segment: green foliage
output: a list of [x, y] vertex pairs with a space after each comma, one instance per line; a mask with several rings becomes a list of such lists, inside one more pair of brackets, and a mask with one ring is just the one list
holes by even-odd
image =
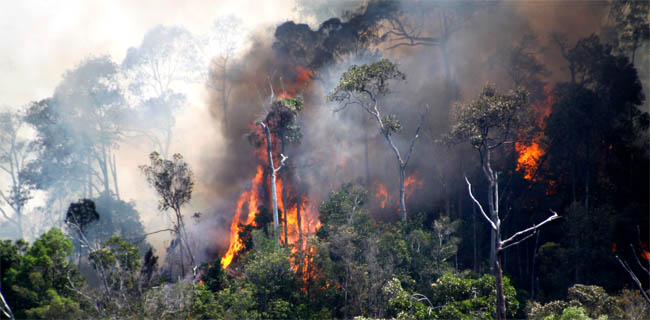
[[522, 88], [518, 88], [505, 94], [499, 93], [494, 85], [486, 84], [478, 98], [467, 104], [455, 104], [455, 121], [449, 134], [443, 138], [448, 144], [455, 144], [468, 141], [476, 148], [492, 148], [506, 141], [516, 138], [515, 134], [520, 133], [520, 129], [526, 129], [530, 127], [527, 107], [529, 96], [528, 91]]
[[367, 190], [360, 186], [351, 184], [345, 184], [338, 190], [332, 192], [326, 201], [322, 203], [319, 207], [321, 226], [316, 234], [322, 238], [327, 238], [332, 229], [352, 222], [353, 217], [367, 213], [362, 207], [369, 197]]
[[221, 261], [222, 260], [218, 258], [209, 263], [205, 262], [201, 264], [200, 269], [202, 273], [201, 278], [206, 287], [213, 293], [215, 293], [224, 288], [225, 284], [225, 273], [222, 267]]
[[297, 117], [302, 109], [303, 103], [303, 99], [299, 97], [295, 98], [283, 98], [274, 102], [271, 107], [270, 111], [267, 115], [265, 121], [270, 127], [270, 130], [273, 135], [280, 138], [283, 144], [286, 142], [299, 142], [302, 136], [300, 128], [297, 124]]
[[25, 315], [29, 318], [38, 319], [78, 319], [82, 314], [79, 303], [75, 301], [75, 299], [68, 297], [62, 297], [53, 289], [48, 289], [46, 292], [46, 300], [41, 303], [41, 306], [30, 309], [25, 311]]
[[194, 285], [193, 297], [191, 309], [191, 318], [202, 319], [220, 319], [217, 311], [217, 305], [214, 297], [213, 292], [210, 288], [202, 284]]
[[159, 209], [163, 211], [171, 208], [176, 211], [183, 205], [190, 200], [194, 184], [192, 172], [188, 165], [180, 154], [173, 154], [173, 160], [168, 160], [161, 158], [157, 152], [152, 152], [149, 157], [151, 164], [140, 166], [140, 168], [145, 175], [149, 184], [157, 191], [161, 198], [159, 202]]
[[381, 119], [382, 124], [384, 125], [384, 129], [387, 135], [392, 135], [392, 133], [397, 133], [401, 132], [403, 128], [401, 123], [398, 118], [395, 114], [391, 114], [387, 116], [383, 116]]
[[[496, 292], [494, 276], [485, 275], [478, 279], [462, 278], [446, 273], [431, 285], [433, 290], [431, 300], [421, 294], [411, 293], [403, 289], [398, 279], [394, 278], [382, 289], [388, 300], [388, 314], [398, 319], [491, 319], [496, 311]], [[508, 278], [504, 276], [504, 288], [506, 299], [507, 313], [511, 318], [516, 312], [520, 303], [515, 298], [516, 293]]]
[[96, 221], [100, 219], [100, 216], [96, 210], [95, 204], [92, 200], [86, 199], [82, 199], [75, 203], [71, 203], [67, 211], [64, 222], [68, 224], [73, 225], [77, 228], [80, 233], [84, 233], [84, 229], [91, 223]]
[[[568, 289], [568, 300], [564, 301], [560, 300], [552, 301], [546, 304], [542, 305], [537, 302], [529, 302], [526, 308], [528, 317], [535, 320], [548, 319], [552, 320], [577, 319], [618, 319], [627, 318], [633, 314], [637, 314], [639, 310], [637, 303], [643, 302], [638, 298], [628, 292], [624, 291], [620, 297], [613, 297], [607, 294], [602, 287], [577, 284]], [[624, 301], [627, 301], [628, 310], [623, 310], [622, 306]], [[637, 301], [636, 303], [630, 303], [635, 297]]]
[[45, 233], [28, 248], [26, 242], [18, 241], [14, 244], [4, 240], [0, 245], [3, 265], [2, 276], [3, 293], [17, 318], [70, 318], [78, 315], [80, 306], [77, 300], [77, 295], [70, 288], [76, 286], [81, 286], [84, 282], [75, 266], [69, 263], [67, 258], [72, 252], [72, 244], [59, 229], [53, 229]]
[[390, 92], [388, 85], [389, 80], [405, 80], [406, 76], [398, 69], [396, 64], [387, 59], [382, 59], [372, 63], [360, 66], [354, 65], [349, 68], [342, 76], [338, 85], [328, 97], [329, 101], [343, 102], [350, 99], [354, 95], [375, 101], [380, 96], [384, 96]]
[[129, 203], [105, 194], [103, 194], [93, 200], [96, 207], [96, 211], [100, 214], [100, 219], [89, 224], [85, 230], [86, 237], [91, 243], [95, 242], [102, 243], [108, 240], [113, 236], [119, 236], [123, 239], [130, 242], [138, 247], [141, 253], [146, 252], [150, 246], [145, 239], [145, 231], [140, 216], [139, 212], [135, 210], [134, 203]]
[[258, 303], [258, 309], [261, 313], [266, 312], [274, 299], [281, 299], [292, 301], [295, 293], [299, 287], [297, 279], [290, 263], [290, 254], [286, 249], [278, 250], [275, 245], [274, 240], [270, 237], [265, 236], [261, 230], [254, 230], [252, 234], [254, 244], [253, 249], [246, 258], [246, 263], [244, 269], [245, 278], [253, 285], [255, 299]]
[[427, 305], [424, 301], [428, 302], [428, 299], [423, 299], [404, 290], [400, 282], [397, 278], [393, 278], [382, 288], [383, 294], [388, 298], [388, 315], [398, 319], [431, 319], [435, 314], [435, 312], [431, 305]]
[[252, 284], [244, 280], [237, 280], [229, 287], [221, 291], [216, 294], [216, 309], [217, 319], [259, 319], [258, 306], [254, 293], [255, 288]]
[[[433, 294], [430, 302], [437, 306], [444, 306], [440, 309], [439, 314], [442, 319], [455, 318], [491, 318], [496, 311], [496, 282], [493, 276], [489, 275], [484, 275], [478, 279], [469, 279], [459, 278], [447, 272], [432, 285]], [[516, 289], [511, 285], [508, 277], [504, 276], [503, 280], [504, 288], [504, 294], [506, 301], [506, 313], [509, 317], [513, 317], [518, 309], [519, 303], [516, 299]]]

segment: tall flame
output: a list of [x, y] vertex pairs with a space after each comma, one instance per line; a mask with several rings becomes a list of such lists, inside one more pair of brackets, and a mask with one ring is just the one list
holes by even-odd
[[[518, 154], [516, 170], [523, 173], [526, 180], [534, 181], [535, 177], [534, 176], [540, 163], [541, 158], [545, 155], [545, 151], [540, 144], [542, 138], [542, 134], [538, 134], [530, 143], [525, 143], [515, 142], [515, 150]], [[538, 116], [536, 120], [536, 123], [539, 128], [543, 130], [546, 125], [546, 120], [550, 114], [553, 101], [553, 97], [551, 93], [552, 87], [548, 85], [544, 87], [544, 99], [538, 100], [531, 104], [532, 108]]]
[[251, 182], [251, 189], [241, 194], [236, 206], [236, 209], [230, 229], [230, 244], [228, 250], [222, 259], [222, 264], [223, 268], [229, 266], [237, 252], [238, 252], [244, 247], [239, 236], [239, 226], [241, 218], [241, 213], [245, 203], [247, 205], [248, 213], [247, 213], [245, 225], [254, 225], [259, 201], [259, 196], [258, 191], [263, 179], [263, 167], [258, 165], [256, 174]]
[[[276, 192], [279, 215], [286, 211], [287, 221], [283, 221], [288, 230], [288, 242], [284, 235], [284, 225], [280, 225], [282, 241], [291, 245], [294, 252], [299, 248], [305, 249], [307, 236], [317, 230], [320, 226], [317, 211], [312, 207], [308, 198], [304, 196], [294, 197], [298, 199], [286, 199], [288, 203], [284, 204], [285, 196], [290, 196], [289, 180], [284, 182], [281, 176], [276, 179]], [[237, 201], [235, 213], [230, 228], [229, 248], [222, 258], [222, 265], [224, 269], [230, 265], [235, 257], [244, 247], [243, 240], [239, 238], [240, 224], [255, 226], [255, 218], [258, 207], [263, 202], [259, 192], [265, 188], [270, 191], [270, 181], [266, 181], [268, 185], [264, 185], [264, 165], [258, 165], [255, 176], [252, 180], [250, 189], [242, 193]], [[283, 89], [278, 95], [279, 99], [294, 96], [297, 91], [308, 85], [312, 72], [304, 67], [296, 66], [297, 74], [295, 80], [291, 86]], [[265, 146], [258, 146], [253, 153], [260, 163], [266, 164], [267, 158]], [[279, 154], [273, 154], [274, 164], [280, 163]], [[272, 145], [277, 146], [279, 142], [276, 137], [272, 135]], [[248, 211], [244, 222], [242, 214], [245, 205]], [[251, 130], [256, 130], [256, 124], [251, 124]], [[300, 231], [298, 224], [298, 214], [301, 220]], [[268, 203], [269, 209], [273, 203]]]

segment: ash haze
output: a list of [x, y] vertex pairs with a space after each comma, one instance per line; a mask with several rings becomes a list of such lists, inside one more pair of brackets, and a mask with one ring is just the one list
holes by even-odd
[[137, 45], [148, 30], [158, 25], [180, 25], [195, 33], [207, 32], [218, 16], [237, 15], [249, 29], [264, 25], [271, 26], [275, 23], [294, 17], [293, 3], [287, 0], [277, 1], [232, 0], [216, 1], [191, 0], [185, 1], [160, 0], [127, 1], [69, 0], [63, 1], [30, 0], [3, 2], [0, 6], [0, 46], [3, 50], [0, 60], [0, 70], [4, 76], [0, 79], [0, 104], [16, 106], [50, 95], [64, 72], [89, 55], [108, 55], [120, 63], [129, 47]]
[[[145, 34], [157, 26], [181, 26], [196, 35], [208, 35], [215, 20], [224, 17], [234, 16], [240, 20], [240, 28], [234, 31], [236, 37], [241, 38], [240, 51], [245, 47], [250, 30], [272, 30], [276, 24], [295, 17], [294, 3], [290, 1], [170, 1], [41, 1], [4, 2], [0, 6], [0, 45], [3, 49], [0, 59], [0, 109], [12, 110], [51, 96], [66, 71], [73, 69], [86, 58], [107, 55], [119, 65], [126, 56], [128, 48], [139, 46]], [[197, 178], [205, 175], [198, 164], [202, 162], [200, 150], [213, 150], [220, 142], [213, 123], [208, 121], [205, 85], [199, 84], [186, 88], [187, 100], [183, 111], [177, 115], [171, 152], [183, 154], [194, 170]], [[141, 216], [147, 231], [157, 230], [167, 225], [168, 220], [158, 213], [156, 196], [147, 183], [137, 167], [148, 162], [148, 153], [154, 149], [142, 141], [127, 139], [117, 151], [120, 192], [125, 195], [126, 200], [136, 200], [135, 205]], [[202, 208], [201, 201], [212, 194], [199, 180], [195, 189], [193, 205]], [[25, 233], [26, 239], [33, 239], [44, 225], [29, 219], [33, 232]], [[43, 204], [43, 193], [36, 193], [28, 205], [29, 210]], [[3, 171], [0, 175], [1, 188], [5, 190], [9, 178]], [[27, 136], [33, 133], [23, 127], [21, 134]]]
[[[45, 251], [21, 249], [22, 242], [0, 241], [0, 253], [12, 255], [0, 269], [1, 295], [19, 309], [16, 318], [84, 318], [128, 318], [141, 311], [145, 318], [333, 318], [490, 318], [542, 318], [563, 310], [595, 318], [643, 318], [621, 312], [650, 310], [633, 306], [593, 310], [594, 302], [579, 308], [562, 300], [576, 294], [635, 305], [644, 298], [626, 288], [650, 290], [650, 277], [628, 278], [633, 272], [622, 260], [648, 268], [650, 253], [642, 238], [650, 234], [649, 167], [649, 3], [631, 0], [592, 1], [432, 0], [250, 0], [30, 1], [0, 4], [0, 239], [25, 239], [35, 246], [58, 240], [58, 259], [25, 258]], [[55, 260], [63, 266], [53, 289], [39, 281], [37, 264]], [[458, 284], [475, 293], [472, 298], [447, 291]], [[0, 318], [12, 318], [4, 301], [0, 298]], [[95, 260], [105, 250], [121, 252]]]

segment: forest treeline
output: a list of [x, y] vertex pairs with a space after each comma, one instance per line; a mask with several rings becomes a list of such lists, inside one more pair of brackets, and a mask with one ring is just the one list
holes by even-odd
[[[0, 167], [4, 175], [0, 205], [0, 318], [23, 319], [149, 318], [234, 319], [650, 319], [649, 178], [650, 149], [647, 93], [648, 40], [648, 2], [616, 1], [597, 4], [608, 17], [592, 35], [576, 38], [569, 32], [548, 34], [546, 45], [530, 31], [480, 60], [489, 83], [466, 85], [458, 68], [454, 36], [477, 29], [485, 19], [500, 17], [500, 2], [421, 2], [369, 1], [321, 24], [317, 30], [289, 21], [277, 27], [272, 43], [256, 43], [248, 53], [236, 55], [237, 40], [229, 36], [241, 27], [234, 18], [218, 20], [211, 36], [199, 37], [179, 27], [157, 27], [147, 34], [139, 47], [130, 49], [121, 65], [106, 56], [88, 58], [66, 73], [52, 95], [17, 110], [0, 112]], [[187, 160], [173, 149], [174, 125], [187, 100], [185, 84], [202, 84], [209, 90], [213, 116], [226, 140], [219, 152], [227, 155], [216, 166], [233, 164], [233, 168], [215, 168], [215, 180], [259, 167], [260, 198], [245, 218], [230, 212], [246, 203], [220, 195], [225, 213], [189, 213], [188, 206], [200, 182]], [[146, 142], [149, 163], [140, 163], [140, 176], [158, 197], [158, 212], [146, 213], [168, 218], [166, 228], [147, 232], [131, 196], [119, 191], [119, 147], [136, 138]], [[352, 165], [353, 174], [318, 182], [317, 168], [338, 160], [338, 155], [321, 156], [319, 147], [350, 143], [360, 144], [360, 158], [335, 164], [338, 171]], [[417, 90], [418, 65], [434, 56], [438, 72], [435, 90]], [[217, 236], [199, 228], [223, 217], [233, 220], [228, 243], [215, 246]], [[318, 218], [312, 229], [300, 209], [317, 192], [323, 191], [322, 201], [312, 204]], [[260, 63], [286, 68], [284, 77], [247, 71]], [[297, 3], [297, 10], [319, 16], [328, 8], [322, 3]], [[382, 199], [377, 180], [385, 177], [396, 194]], [[358, 136], [328, 135], [352, 123]], [[169, 241], [153, 249], [151, 235], [167, 233]], [[206, 53], [210, 44], [221, 44], [218, 54]], [[420, 181], [420, 190], [408, 186], [411, 176]], [[548, 49], [558, 53], [553, 59], [543, 56]], [[264, 61], [250, 61], [269, 51]], [[255, 175], [254, 169], [235, 183]], [[298, 213], [287, 212], [293, 202]], [[35, 197], [44, 203], [34, 209]]]

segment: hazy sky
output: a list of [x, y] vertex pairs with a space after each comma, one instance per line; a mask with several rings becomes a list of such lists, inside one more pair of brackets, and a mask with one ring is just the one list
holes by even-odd
[[86, 56], [109, 54], [119, 64], [129, 47], [139, 45], [145, 33], [156, 25], [181, 25], [196, 33], [206, 32], [217, 17], [232, 14], [239, 16], [249, 29], [261, 25], [271, 26], [295, 17], [292, 0], [257, 1], [253, 0], [181, 0], [113, 0], [109, 1], [89, 0], [24, 0], [20, 1], [4, 1], [0, 6], [0, 77], [0, 104], [16, 107], [51, 95], [63, 72], [72, 68]]

